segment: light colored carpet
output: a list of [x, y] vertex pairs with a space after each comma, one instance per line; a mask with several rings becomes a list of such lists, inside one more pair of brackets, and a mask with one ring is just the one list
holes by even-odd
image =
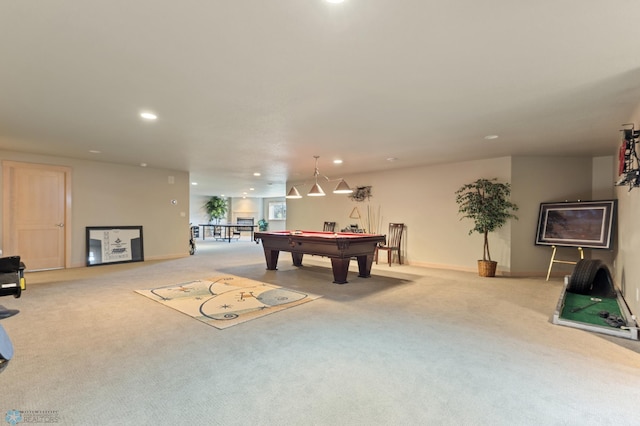
[[281, 311], [316, 299], [320, 296], [309, 293], [286, 289], [282, 287], [228, 274], [145, 290], [135, 290], [140, 294], [219, 329], [224, 329], [251, 320]]
[[[180, 259], [27, 274], [27, 289], [22, 298], [3, 297], [2, 304], [21, 313], [1, 321], [16, 349], [11, 363], [0, 375], [0, 419], [10, 410], [56, 410], [62, 425], [279, 425], [599, 425], [637, 425], [640, 396], [640, 343], [555, 325], [550, 322], [562, 288], [562, 279], [547, 281], [542, 278], [480, 278], [474, 273], [430, 269], [404, 265], [373, 265], [371, 278], [358, 278], [355, 264], [345, 285], [333, 284], [329, 260], [318, 257], [304, 257], [302, 268], [293, 267], [289, 254], [281, 253], [277, 271], [267, 271], [262, 247], [250, 242], [199, 242], [197, 255]], [[134, 293], [135, 289], [159, 287], [228, 273], [323, 297], [309, 303], [220, 331]]]

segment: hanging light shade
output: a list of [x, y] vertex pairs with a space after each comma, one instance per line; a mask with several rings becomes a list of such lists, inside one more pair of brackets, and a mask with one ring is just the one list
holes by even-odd
[[[318, 183], [318, 177], [322, 177], [328, 181], [335, 181], [339, 180], [338, 184], [332, 192], [336, 194], [342, 194], [353, 193], [353, 191], [345, 181], [343, 178], [335, 179], [330, 179], [327, 176], [320, 174], [318, 167], [318, 162], [319, 156], [314, 156], [315, 161], [315, 165], [313, 177], [315, 182], [307, 194], [309, 196], [321, 197], [326, 195], [325, 193]], [[292, 199], [297, 199], [302, 198], [296, 187], [292, 186], [285, 198]], [[307, 185], [305, 183], [300, 185]]]
[[295, 186], [292, 186], [292, 187], [286, 196], [286, 198], [291, 199], [298, 199], [303, 197], [301, 195]]
[[316, 182], [308, 193], [307, 195], [310, 196], [325, 196], [325, 193], [320, 186], [319, 186], [317, 182]]
[[345, 179], [340, 179], [340, 181], [334, 190], [333, 193], [340, 194], [352, 193], [353, 191], [349, 186], [344, 180]]

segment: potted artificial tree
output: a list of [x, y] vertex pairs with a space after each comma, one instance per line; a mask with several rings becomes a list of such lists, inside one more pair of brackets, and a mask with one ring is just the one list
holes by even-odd
[[474, 220], [474, 227], [469, 231], [469, 235], [476, 232], [484, 235], [483, 259], [478, 261], [479, 276], [490, 277], [495, 276], [497, 262], [491, 260], [488, 238], [488, 234], [500, 228], [511, 218], [518, 219], [512, 212], [518, 210], [517, 205], [509, 201], [510, 187], [509, 183], [500, 183], [495, 179], [479, 179], [474, 182], [464, 185], [456, 191], [456, 202], [459, 206], [459, 212], [463, 218], [468, 218]]
[[220, 197], [216, 196], [212, 196], [204, 205], [204, 209], [209, 217], [209, 221], [212, 223], [215, 218], [217, 224], [219, 220], [225, 216], [227, 212], [227, 205], [226, 200]]

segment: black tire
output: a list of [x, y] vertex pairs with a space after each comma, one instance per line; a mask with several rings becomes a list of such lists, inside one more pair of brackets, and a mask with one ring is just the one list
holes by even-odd
[[589, 294], [591, 290], [593, 280], [594, 280], [597, 270], [603, 263], [599, 260], [589, 260], [583, 259], [577, 263], [571, 275], [569, 283], [567, 287], [568, 292], [579, 294]]
[[567, 291], [572, 293], [597, 296], [610, 297], [615, 296], [615, 294], [612, 277], [606, 265], [603, 264], [601, 260], [595, 259], [583, 259], [577, 263], [571, 276], [567, 287]]
[[607, 266], [603, 264], [597, 271], [592, 284], [590, 295], [600, 297], [609, 297], [613, 298], [616, 297], [616, 294], [612, 276]]

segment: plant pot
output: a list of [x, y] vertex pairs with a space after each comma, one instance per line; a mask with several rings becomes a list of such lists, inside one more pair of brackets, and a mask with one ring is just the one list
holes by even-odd
[[497, 266], [497, 261], [490, 261], [478, 260], [478, 270], [479, 276], [484, 277], [495, 277], [496, 270]]

